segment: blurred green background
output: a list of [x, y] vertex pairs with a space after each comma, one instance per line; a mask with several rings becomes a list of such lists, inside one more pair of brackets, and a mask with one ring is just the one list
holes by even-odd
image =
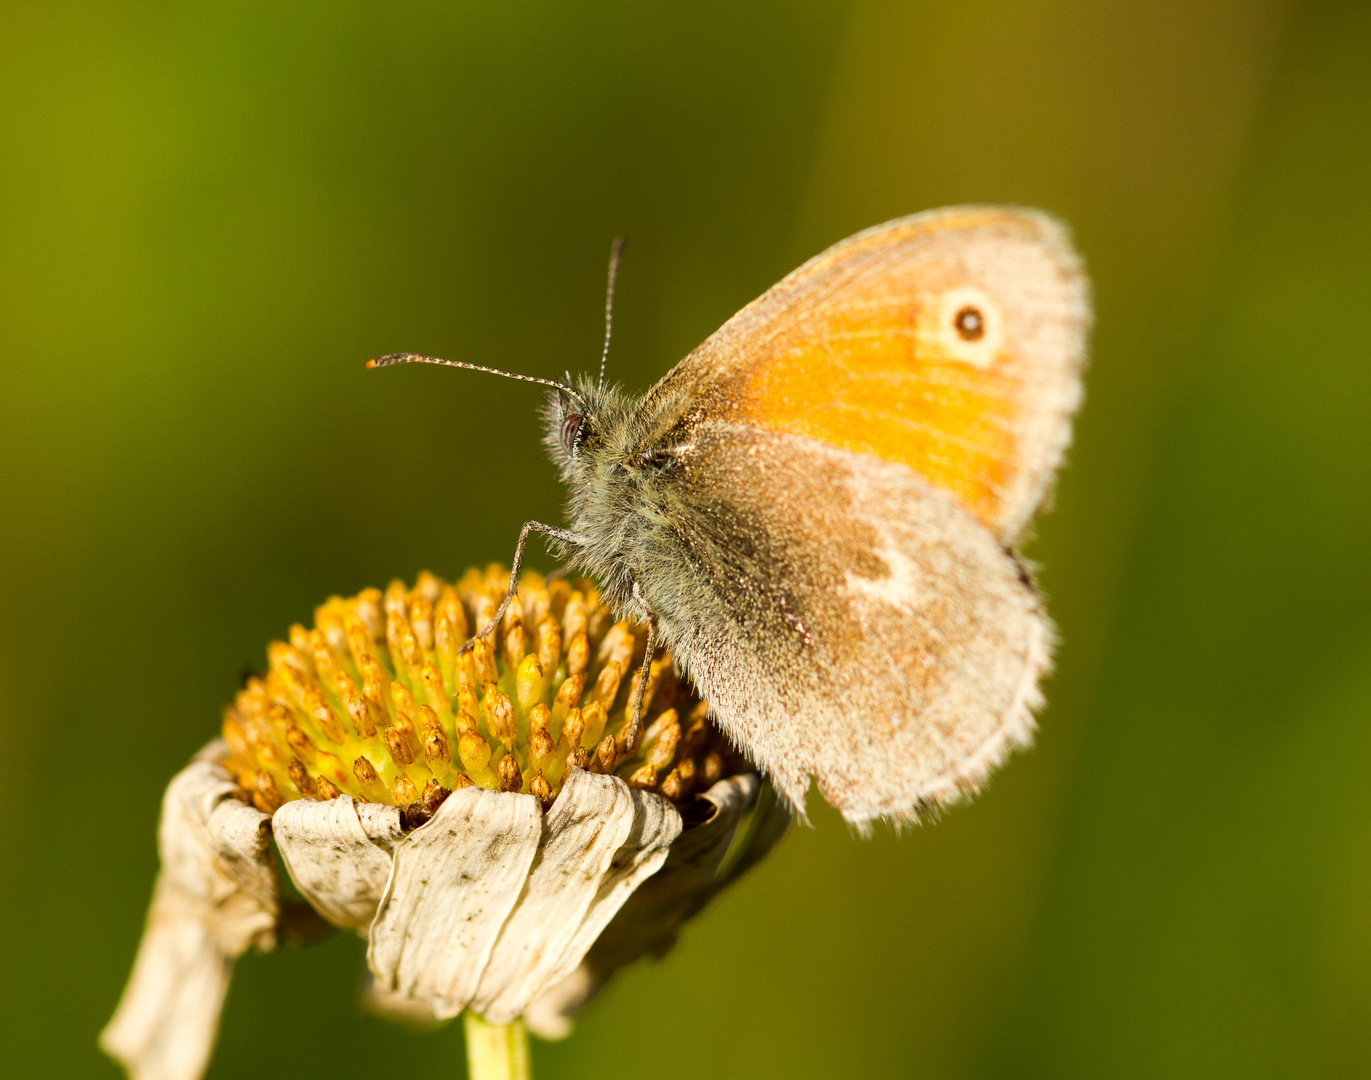
[[[441, 368], [364, 372], [365, 357], [407, 348], [549, 376], [598, 361], [604, 264], [612, 236], [628, 233], [611, 373], [642, 389], [742, 304], [820, 248], [862, 227], [927, 207], [981, 199], [1042, 206], [1070, 221], [1095, 279], [1098, 325], [1085, 409], [1054, 509], [1031, 546], [1064, 638], [1037, 749], [1012, 761], [984, 796], [931, 827], [859, 842], [826, 809], [697, 922], [670, 959], [624, 973], [565, 1043], [535, 1047], [536, 1076], [1353, 1077], [1371, 1073], [1371, 5], [1250, 0], [693, 3], [7, 3], [0, 15], [0, 768], [0, 1067], [6, 1076], [115, 1077], [93, 1043], [127, 976], [155, 868], [154, 827], [162, 786], [215, 729], [243, 667], [327, 594], [508, 557], [523, 519], [559, 520], [560, 491], [539, 450], [532, 388]], [[461, 1026], [417, 1037], [354, 1012], [360, 943], [341, 939], [241, 963], [210, 1076], [460, 1076]]]

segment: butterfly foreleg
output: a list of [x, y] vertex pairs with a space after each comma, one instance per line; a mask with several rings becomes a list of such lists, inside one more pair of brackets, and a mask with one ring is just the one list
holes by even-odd
[[517, 588], [526, 541], [530, 532], [538, 532], [565, 543], [578, 546], [584, 542], [573, 533], [567, 530], [534, 521], [528, 521], [522, 526], [512, 563], [511, 573], [507, 592], [491, 620], [486, 626], [478, 630], [462, 647], [459, 651], [464, 653], [472, 649], [476, 640], [489, 634], [499, 625], [513, 599], [517, 596]]
[[624, 755], [630, 755], [635, 748], [640, 734], [642, 709], [652, 661], [656, 649], [658, 634], [657, 616], [647, 605], [635, 580], [632, 587], [633, 596], [639, 606], [647, 624], [647, 638], [645, 651], [629, 710], [629, 724], [625, 730]]

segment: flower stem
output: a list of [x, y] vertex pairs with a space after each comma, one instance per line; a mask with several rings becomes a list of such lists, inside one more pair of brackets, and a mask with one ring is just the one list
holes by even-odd
[[507, 1025], [491, 1025], [469, 1010], [464, 1015], [464, 1022], [469, 1080], [531, 1080], [527, 1032], [521, 1019]]

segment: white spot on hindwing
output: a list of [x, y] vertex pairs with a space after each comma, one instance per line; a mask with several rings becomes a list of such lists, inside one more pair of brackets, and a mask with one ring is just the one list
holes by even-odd
[[879, 579], [868, 578], [850, 570], [845, 572], [846, 589], [849, 595], [902, 610], [912, 614], [919, 611], [924, 601], [914, 563], [893, 541], [889, 534], [882, 531], [883, 546], [872, 554], [888, 567], [888, 575]]

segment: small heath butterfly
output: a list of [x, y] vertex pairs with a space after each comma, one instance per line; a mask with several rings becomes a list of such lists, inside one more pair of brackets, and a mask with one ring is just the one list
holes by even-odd
[[[650, 649], [663, 645], [709, 703], [718, 724], [766, 772], [792, 807], [802, 812], [811, 777], [824, 798], [859, 828], [879, 819], [902, 822], [975, 791], [1009, 751], [1030, 741], [1054, 635], [1029, 571], [1014, 549], [1052, 484], [1079, 402], [1090, 311], [1088, 284], [1064, 228], [1039, 212], [966, 206], [918, 214], [863, 231], [815, 257], [740, 311], [640, 398], [596, 380], [533, 380], [553, 387], [545, 408], [546, 444], [569, 490], [569, 526], [524, 525], [510, 590], [529, 531], [546, 533], [574, 567], [594, 575], [614, 612], [648, 622]], [[371, 365], [419, 361], [479, 366], [396, 353]], [[633, 702], [626, 744], [636, 742], [640, 701]]]

